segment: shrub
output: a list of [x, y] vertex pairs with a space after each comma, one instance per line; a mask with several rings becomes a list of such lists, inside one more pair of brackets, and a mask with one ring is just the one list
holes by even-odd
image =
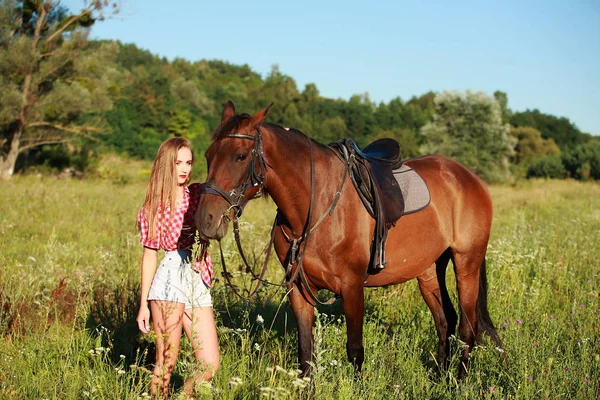
[[584, 180], [591, 179], [600, 180], [600, 140], [591, 140], [587, 143], [576, 147], [564, 153], [562, 157], [562, 162], [564, 165], [569, 176], [579, 180]]
[[538, 159], [530, 164], [527, 173], [527, 178], [532, 178], [537, 177], [559, 179], [563, 179], [567, 177], [567, 173], [562, 163], [561, 158], [555, 155], [548, 155]]

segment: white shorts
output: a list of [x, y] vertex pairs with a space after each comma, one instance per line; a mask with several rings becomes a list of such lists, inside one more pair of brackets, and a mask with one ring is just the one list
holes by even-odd
[[203, 281], [200, 274], [193, 270], [190, 260], [190, 253], [182, 250], [177, 250], [173, 251], [167, 251], [154, 276], [152, 284], [149, 292], [148, 301], [155, 300], [175, 302], [185, 304], [185, 309], [200, 307], [212, 307], [212, 301], [210, 290]]

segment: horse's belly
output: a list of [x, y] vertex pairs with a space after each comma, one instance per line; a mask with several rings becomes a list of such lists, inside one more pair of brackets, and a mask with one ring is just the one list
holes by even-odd
[[449, 242], [439, 224], [430, 214], [425, 222], [423, 217], [427, 217], [427, 211], [401, 218], [397, 226], [389, 231], [385, 249], [386, 259], [386, 266], [380, 273], [368, 277], [365, 286], [383, 286], [405, 282], [419, 276], [431, 266], [448, 247]]
[[423, 261], [419, 263], [411, 263], [408, 259], [404, 259], [397, 262], [388, 262], [383, 270], [377, 274], [373, 275], [369, 275], [365, 282], [365, 287], [377, 287], [403, 283], [419, 276], [431, 266], [435, 260], [429, 261]]

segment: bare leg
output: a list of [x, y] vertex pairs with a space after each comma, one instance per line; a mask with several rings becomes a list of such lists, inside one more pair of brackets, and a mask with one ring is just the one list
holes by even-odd
[[150, 301], [150, 305], [153, 323], [153, 328], [156, 334], [156, 362], [151, 383], [151, 392], [153, 397], [159, 394], [162, 396], [168, 396], [169, 386], [172, 373], [177, 359], [180, 343], [182, 328], [182, 318], [185, 304], [165, 301]]
[[212, 307], [197, 307], [185, 310], [183, 320], [183, 327], [186, 334], [191, 343], [198, 369], [194, 376], [185, 381], [183, 391], [188, 395], [192, 395], [194, 391], [196, 384], [203, 381], [208, 382], [212, 380], [220, 366], [218, 340]]

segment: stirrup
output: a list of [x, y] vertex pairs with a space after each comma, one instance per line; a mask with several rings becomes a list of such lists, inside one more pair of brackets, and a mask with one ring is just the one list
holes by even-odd
[[380, 271], [384, 269], [385, 268], [385, 264], [380, 263], [376, 265], [375, 266], [374, 268], [376, 271]]

